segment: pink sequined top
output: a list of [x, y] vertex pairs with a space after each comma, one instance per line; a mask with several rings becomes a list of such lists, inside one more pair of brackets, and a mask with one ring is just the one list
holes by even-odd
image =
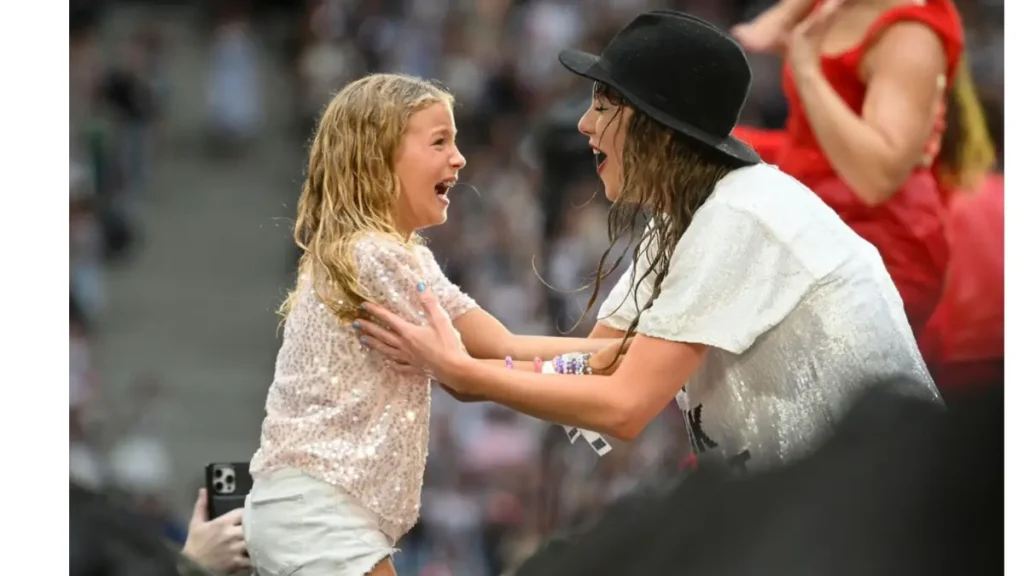
[[[379, 516], [381, 530], [396, 541], [412, 527], [418, 518], [421, 489], [427, 455], [431, 384], [426, 376], [402, 375], [385, 364], [382, 355], [362, 348], [352, 328], [343, 324], [315, 295], [310, 278], [302, 277], [292, 312], [286, 320], [273, 383], [269, 389], [260, 445], [251, 462], [251, 473], [257, 478], [281, 467], [291, 467], [340, 488]], [[476, 303], [445, 277], [430, 251], [422, 246], [410, 248], [378, 235], [365, 235], [354, 246], [360, 282], [369, 297], [409, 320], [423, 322], [415, 286], [420, 279], [430, 285], [443, 309], [453, 319], [476, 307]]]

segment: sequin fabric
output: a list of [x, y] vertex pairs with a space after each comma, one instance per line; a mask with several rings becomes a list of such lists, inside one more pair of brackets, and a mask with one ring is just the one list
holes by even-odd
[[[398, 374], [376, 351], [363, 349], [352, 328], [339, 321], [313, 291], [313, 279], [304, 276], [299, 283], [299, 296], [285, 324], [273, 382], [268, 393], [260, 445], [250, 464], [254, 477], [265, 477], [278, 468], [291, 467], [339, 488], [379, 516], [381, 531], [396, 541], [415, 524], [419, 514], [421, 488], [427, 454], [431, 387], [427, 377]], [[414, 285], [421, 280], [430, 285], [444, 311], [453, 319], [476, 307], [475, 302], [444, 277], [432, 254], [424, 247], [410, 248], [376, 235], [362, 237], [354, 246], [360, 282], [370, 297], [408, 320], [425, 323]]]
[[[766, 164], [736, 170], [721, 181], [676, 246], [659, 297], [639, 318], [637, 333], [668, 340], [709, 345], [708, 355], [688, 382], [682, 382], [676, 400], [685, 417], [692, 446], [696, 452], [720, 451], [722, 456], [744, 462], [747, 469], [769, 467], [801, 455], [821, 442], [860, 394], [876, 383], [899, 381], [906, 392], [942, 402], [918, 351], [898, 293], [876, 249], [858, 236], [802, 184]], [[599, 319], [623, 331], [637, 315], [632, 292], [637, 291], [641, 308], [653, 290], [653, 275], [634, 287], [628, 269], [603, 304]]]

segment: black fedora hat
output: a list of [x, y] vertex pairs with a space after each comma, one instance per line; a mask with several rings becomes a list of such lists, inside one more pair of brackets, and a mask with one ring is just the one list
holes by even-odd
[[750, 146], [731, 136], [750, 89], [751, 71], [743, 49], [725, 33], [705, 21], [681, 12], [666, 10], [657, 10], [641, 14], [618, 33], [599, 56], [574, 49], [563, 50], [558, 59], [569, 70], [581, 76], [606, 84], [622, 94], [631, 104], [661, 124], [747, 164], [760, 163], [760, 158]]

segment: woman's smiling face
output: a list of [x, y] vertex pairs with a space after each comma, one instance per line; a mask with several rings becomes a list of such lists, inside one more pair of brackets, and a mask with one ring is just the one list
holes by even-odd
[[607, 96], [600, 94], [595, 85], [595, 89], [591, 105], [578, 122], [578, 130], [588, 137], [590, 147], [594, 151], [598, 174], [604, 186], [606, 197], [613, 202], [620, 196], [623, 180], [622, 159], [629, 123], [634, 111], [628, 106], [613, 103]]

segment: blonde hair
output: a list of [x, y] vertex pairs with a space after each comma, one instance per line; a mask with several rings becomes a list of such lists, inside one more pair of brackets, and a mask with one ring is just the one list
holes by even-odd
[[[348, 84], [330, 102], [324, 111], [311, 146], [307, 173], [298, 204], [294, 238], [302, 253], [299, 263], [299, 279], [308, 275], [319, 298], [344, 322], [357, 317], [358, 306], [369, 299], [360, 285], [352, 249], [358, 238], [367, 233], [382, 234], [404, 244], [420, 242], [416, 234], [406, 237], [396, 228], [394, 211], [400, 191], [400, 184], [394, 170], [394, 160], [411, 117], [417, 112], [437, 103], [453, 106], [454, 98], [447, 90], [426, 80], [398, 74], [373, 74]], [[281, 305], [279, 314], [286, 318], [294, 306], [297, 290], [293, 290]]]
[[949, 189], [976, 190], [996, 163], [997, 156], [995, 146], [989, 132], [984, 110], [977, 93], [972, 77], [970, 64], [966, 54], [961, 57], [948, 100], [946, 126], [940, 151], [936, 161], [937, 174], [942, 186]]

